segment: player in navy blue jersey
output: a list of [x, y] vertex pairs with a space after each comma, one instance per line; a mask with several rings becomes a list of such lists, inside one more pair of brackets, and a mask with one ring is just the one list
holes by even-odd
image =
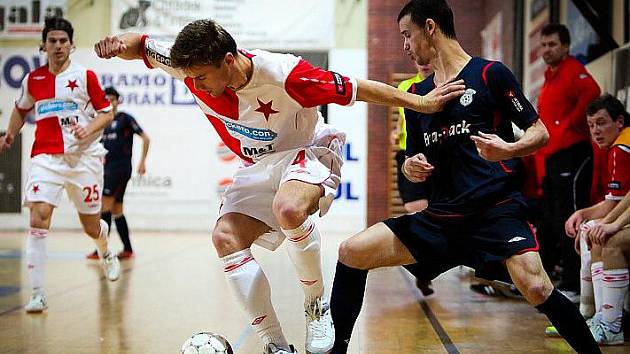
[[[463, 79], [467, 88], [463, 96], [446, 104], [442, 112], [427, 115], [407, 110], [407, 157], [401, 170], [411, 182], [427, 184], [429, 192], [428, 208], [421, 212], [388, 219], [361, 232], [341, 244], [331, 299], [331, 310], [336, 333], [332, 354], [346, 353], [352, 330], [362, 305], [368, 270], [386, 266], [411, 265], [426, 278], [431, 279], [457, 265], [466, 265], [479, 270], [489, 262], [504, 261], [514, 283], [526, 300], [547, 316], [572, 347], [579, 353], [601, 353], [578, 309], [564, 296], [556, 290], [544, 270], [538, 252], [538, 245], [534, 232], [525, 219], [525, 206], [519, 188], [517, 158], [530, 154], [547, 143], [548, 133], [533, 107], [524, 96], [514, 76], [502, 63], [469, 56], [456, 40], [452, 11], [444, 0], [414, 0], [405, 5], [398, 17], [399, 28], [404, 40], [404, 50], [421, 64], [432, 64], [436, 72], [424, 81], [411, 87], [411, 92], [422, 95], [443, 83], [453, 79]], [[512, 121], [526, 132], [518, 141], [514, 137]]]
[[[105, 128], [103, 135], [103, 143], [108, 152], [105, 158], [103, 200], [101, 216], [110, 226], [113, 218], [124, 248], [117, 256], [121, 259], [127, 259], [133, 256], [133, 249], [130, 241], [128, 225], [123, 212], [123, 200], [127, 185], [132, 173], [132, 166], [131, 159], [132, 155], [134, 134], [139, 136], [143, 142], [141, 158], [137, 169], [139, 174], [143, 175], [146, 171], [145, 165], [150, 143], [150, 139], [132, 116], [124, 112], [117, 111], [120, 95], [114, 88], [109, 87], [104, 90], [113, 107], [115, 117], [111, 124]], [[98, 259], [95, 252], [87, 255], [87, 259]]]

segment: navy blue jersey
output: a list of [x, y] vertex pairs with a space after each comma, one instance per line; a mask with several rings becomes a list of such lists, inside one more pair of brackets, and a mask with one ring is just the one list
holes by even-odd
[[[518, 158], [496, 162], [487, 161], [480, 156], [470, 136], [480, 132], [496, 134], [509, 143], [515, 141], [511, 121], [524, 130], [530, 127], [538, 118], [536, 111], [523, 94], [519, 84], [511, 72], [501, 62], [493, 62], [480, 58], [472, 58], [455, 79], [464, 79], [466, 87], [464, 95], [447, 103], [441, 113], [425, 114], [409, 110], [405, 111], [408, 135], [406, 156], [413, 156], [421, 152], [435, 168], [432, 174], [424, 183], [429, 192], [429, 204], [428, 211], [438, 214], [469, 214], [491, 206], [504, 200], [520, 196], [518, 171], [520, 164]], [[409, 92], [424, 95], [434, 89], [434, 76], [432, 75], [425, 80], [412, 86]]]
[[133, 135], [143, 133], [142, 129], [131, 115], [123, 112], [118, 112], [115, 116], [113, 121], [104, 129], [102, 141], [104, 146], [108, 151], [106, 158], [106, 165], [119, 164], [126, 164], [131, 165], [131, 159], [133, 147]]

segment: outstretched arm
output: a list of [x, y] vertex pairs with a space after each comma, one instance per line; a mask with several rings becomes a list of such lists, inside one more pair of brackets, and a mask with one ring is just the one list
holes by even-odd
[[423, 113], [433, 113], [441, 110], [446, 102], [452, 99], [463, 95], [465, 88], [463, 80], [448, 83], [438, 87], [426, 95], [422, 96], [401, 91], [389, 85], [379, 82], [371, 80], [357, 80], [357, 100], [382, 105], [397, 107], [405, 107]]
[[133, 60], [142, 59], [141, 50], [141, 41], [142, 35], [137, 33], [127, 33], [117, 36], [108, 36], [100, 40], [94, 45], [94, 49], [98, 57], [108, 59], [115, 57], [118, 57], [127, 60]]

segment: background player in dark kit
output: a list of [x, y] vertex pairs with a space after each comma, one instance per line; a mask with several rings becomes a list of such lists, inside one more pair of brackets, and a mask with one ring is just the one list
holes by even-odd
[[[137, 170], [139, 175], [144, 175], [146, 171], [146, 159], [150, 144], [150, 139], [133, 117], [126, 113], [117, 110], [120, 94], [112, 87], [107, 87], [104, 91], [111, 103], [115, 117], [113, 121], [105, 128], [103, 136], [103, 143], [108, 152], [105, 158], [104, 175], [103, 204], [100, 217], [111, 227], [112, 215], [124, 248], [117, 256], [121, 259], [127, 259], [134, 256], [129, 236], [129, 230], [124, 212], [123, 202], [127, 184], [132, 174], [132, 167], [131, 158], [133, 150], [133, 137], [135, 133], [143, 140], [142, 153]], [[97, 253], [93, 252], [86, 257], [89, 259], [97, 259]]]

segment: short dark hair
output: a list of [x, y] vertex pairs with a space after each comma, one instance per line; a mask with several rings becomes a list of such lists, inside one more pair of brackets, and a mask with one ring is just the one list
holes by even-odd
[[617, 117], [622, 116], [624, 120], [624, 126], [630, 126], [630, 114], [626, 110], [623, 104], [616, 98], [610, 94], [605, 94], [591, 101], [587, 107], [586, 112], [587, 116], [592, 116], [601, 109], [605, 109], [613, 120], [613, 121], [617, 119]]
[[71, 23], [67, 20], [63, 18], [59, 17], [49, 17], [45, 19], [45, 25], [42, 31], [42, 41], [46, 43], [48, 32], [56, 30], [64, 31], [67, 33], [71, 43], [73, 42], [73, 33], [74, 31]]
[[106, 87], [104, 90], [105, 95], [112, 95], [116, 97], [116, 99], [119, 99], [120, 95], [118, 91], [112, 87], [110, 86], [111, 87]]
[[403, 7], [398, 16], [397, 21], [398, 23], [405, 16], [410, 15], [413, 23], [423, 28], [427, 19], [433, 19], [444, 35], [448, 38], [456, 39], [455, 27], [454, 25], [453, 12], [445, 0], [412, 0]]
[[541, 35], [548, 36], [557, 33], [561, 44], [565, 44], [569, 45], [571, 42], [570, 34], [568, 29], [565, 25], [557, 23], [550, 23], [545, 25], [541, 31]]
[[174, 44], [171, 49], [171, 63], [174, 68], [189, 68], [193, 66], [205, 65], [209, 65], [219, 66], [225, 55], [229, 52], [237, 56], [237, 48], [236, 43], [232, 36], [222, 27], [214, 21], [209, 19], [204, 19], [191, 22], [182, 29], [177, 36]]

